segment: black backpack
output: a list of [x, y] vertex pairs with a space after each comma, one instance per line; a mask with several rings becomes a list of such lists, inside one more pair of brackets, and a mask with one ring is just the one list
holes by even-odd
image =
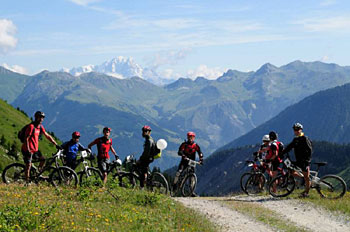
[[279, 151], [278, 150], [278, 155], [282, 160], [283, 157], [282, 152], [284, 149], [284, 144], [282, 142], [278, 141], [275, 143], [277, 143]]
[[[30, 123], [26, 125], [18, 132], [17, 136], [19, 140], [23, 143], [25, 142], [25, 133], [29, 125], [30, 127], [30, 125], [34, 123]], [[40, 124], [40, 132], [40, 134], [42, 130], [41, 129], [42, 128]]]

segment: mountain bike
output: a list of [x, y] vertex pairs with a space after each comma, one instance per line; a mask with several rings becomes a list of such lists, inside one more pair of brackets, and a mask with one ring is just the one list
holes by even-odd
[[[137, 164], [136, 160], [133, 155], [129, 155], [126, 159], [126, 164], [128, 167], [129, 171], [123, 172], [118, 176], [118, 178], [120, 182], [123, 186], [128, 187], [135, 188], [140, 182], [140, 178], [142, 178], [142, 175]], [[167, 181], [165, 177], [161, 173], [157, 172], [151, 172], [148, 168], [148, 173], [145, 185], [147, 189], [151, 191], [156, 192], [163, 194], [168, 194], [169, 190], [169, 186]]]
[[259, 179], [260, 179], [262, 188], [264, 186], [266, 182], [266, 178], [264, 174], [263, 173], [263, 167], [255, 162], [256, 161], [249, 160], [245, 161], [245, 162], [248, 167], [251, 167], [251, 170], [248, 172], [243, 173], [240, 179], [240, 186], [242, 191], [249, 195], [249, 194], [246, 190], [246, 184], [248, 180], [251, 176], [255, 174], [259, 174], [260, 175], [256, 178]]
[[[93, 166], [92, 161], [94, 160], [94, 156], [90, 153], [87, 151], [81, 151], [80, 155], [81, 157], [79, 161], [78, 162], [83, 164], [83, 170], [79, 171], [77, 174], [79, 177], [81, 187], [82, 186], [88, 186], [91, 184], [95, 186], [102, 186], [103, 184], [103, 180], [102, 182], [103, 177], [101, 171]], [[87, 160], [91, 161], [90, 162], [90, 166], [89, 164]]]
[[[320, 178], [318, 176], [319, 171], [320, 167], [325, 166], [328, 162], [316, 162], [312, 164], [317, 165], [317, 171], [310, 170], [310, 182], [311, 184], [310, 189], [313, 188], [317, 190], [321, 197], [329, 199], [337, 199], [343, 197], [346, 192], [347, 187], [345, 181], [340, 177], [336, 175], [326, 175]], [[288, 153], [284, 162], [284, 166], [287, 170], [286, 174], [281, 174], [272, 179], [269, 185], [269, 192], [272, 196], [277, 197], [283, 197], [287, 196], [293, 192], [296, 186], [296, 178], [304, 178], [301, 169], [294, 164], [291, 160]], [[295, 173], [300, 177], [295, 177]]]
[[[31, 166], [29, 180], [30, 182], [38, 184], [43, 181], [44, 181], [56, 187], [59, 185], [77, 186], [79, 182], [78, 177], [75, 171], [70, 168], [65, 166], [61, 166], [59, 163], [63, 156], [63, 150], [57, 150], [57, 152], [52, 154], [53, 157], [47, 158], [44, 166], [40, 172], [34, 163], [37, 163], [41, 161], [35, 161]], [[25, 165], [21, 163], [14, 163], [9, 165], [3, 170], [2, 175], [2, 179], [4, 183], [9, 184], [15, 183], [20, 184], [26, 184], [25, 173]]]
[[196, 165], [201, 165], [201, 163], [194, 160], [189, 159], [185, 159], [188, 161], [188, 165], [186, 167], [180, 174], [178, 178], [178, 180], [175, 186], [174, 185], [170, 195], [175, 196], [176, 196], [180, 195], [184, 197], [188, 197], [193, 195], [197, 184], [197, 177], [195, 173], [195, 169]]

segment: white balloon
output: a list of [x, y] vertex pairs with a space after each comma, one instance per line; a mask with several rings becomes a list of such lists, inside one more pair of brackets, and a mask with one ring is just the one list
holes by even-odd
[[160, 139], [158, 140], [156, 146], [157, 144], [158, 149], [162, 150], [166, 149], [167, 145], [167, 144], [166, 140], [162, 139]]

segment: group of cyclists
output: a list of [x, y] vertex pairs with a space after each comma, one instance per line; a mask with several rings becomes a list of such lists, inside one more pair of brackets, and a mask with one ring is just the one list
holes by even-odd
[[[24, 135], [23, 144], [21, 150], [25, 164], [25, 178], [28, 185], [29, 183], [30, 171], [33, 161], [40, 161], [39, 168], [39, 172], [44, 166], [45, 162], [45, 158], [39, 150], [39, 135], [43, 134], [51, 143], [55, 145], [57, 149], [62, 150], [65, 156], [65, 165], [75, 170], [78, 165], [77, 156], [78, 151], [83, 151], [85, 150], [91, 153], [91, 148], [96, 144], [98, 153], [97, 156], [98, 166], [103, 176], [103, 181], [105, 185], [107, 181], [107, 172], [110, 161], [110, 157], [109, 152], [111, 151], [115, 157], [116, 160], [120, 160], [113, 146], [112, 138], [110, 138], [111, 128], [107, 127], [103, 127], [103, 136], [97, 138], [89, 144], [87, 148], [80, 144], [79, 141], [81, 135], [80, 132], [76, 131], [72, 133], [72, 139], [59, 146], [50, 134], [46, 132], [42, 124], [45, 117], [44, 112], [38, 111], [34, 115], [34, 121], [24, 127]], [[143, 152], [139, 159], [136, 163], [141, 176], [140, 181], [140, 187], [143, 188], [148, 174], [149, 166], [154, 160], [155, 155], [158, 153], [157, 145], [151, 135], [152, 130], [150, 126], [146, 125], [142, 127], [142, 137], [145, 139]], [[182, 171], [188, 164], [188, 159], [195, 160], [196, 153], [198, 153], [201, 164], [203, 161], [203, 155], [199, 146], [195, 141], [196, 134], [193, 132], [187, 132], [187, 140], [181, 144], [178, 151], [178, 155], [181, 156], [181, 161], [176, 176], [179, 176]]]
[[[96, 144], [98, 153], [97, 156], [98, 166], [103, 176], [104, 185], [107, 181], [107, 172], [110, 161], [110, 157], [109, 153], [111, 150], [116, 160], [120, 160], [113, 146], [112, 138], [110, 138], [111, 128], [107, 127], [103, 127], [103, 136], [97, 138], [89, 144], [87, 148], [79, 143], [80, 133], [76, 131], [72, 133], [72, 139], [64, 143], [60, 146], [49, 133], [46, 132], [42, 124], [46, 114], [38, 110], [34, 116], [34, 121], [27, 125], [25, 129], [24, 139], [21, 151], [22, 151], [23, 157], [25, 164], [25, 178], [28, 184], [29, 182], [30, 169], [33, 161], [40, 161], [39, 170], [43, 168], [45, 160], [39, 149], [39, 135], [42, 134], [53, 144], [59, 149], [63, 150], [65, 157], [65, 165], [75, 170], [78, 165], [76, 152], [86, 150], [91, 154], [91, 148]], [[284, 155], [294, 149], [295, 157], [296, 160], [295, 165], [301, 169], [305, 183], [305, 191], [300, 195], [307, 198], [310, 187], [310, 166], [312, 150], [312, 145], [310, 140], [303, 132], [303, 126], [299, 123], [295, 123], [292, 128], [295, 136], [291, 143], [284, 148], [283, 142], [278, 141], [278, 136], [276, 132], [272, 131], [268, 134], [263, 136], [263, 142], [259, 150], [253, 154], [262, 160], [262, 166], [265, 167], [268, 174], [272, 178], [276, 176], [281, 169]], [[154, 160], [154, 156], [158, 153], [156, 144], [151, 135], [152, 130], [150, 126], [146, 125], [142, 127], [142, 136], [145, 139], [143, 152], [136, 163], [141, 176], [140, 181], [140, 187], [143, 188], [148, 174], [149, 166]], [[177, 185], [178, 177], [188, 164], [188, 160], [195, 160], [197, 152], [201, 164], [203, 161], [203, 154], [199, 146], [195, 141], [196, 134], [193, 132], [187, 132], [187, 139], [179, 146], [178, 155], [182, 157], [176, 173], [173, 186]]]
[[257, 158], [259, 157], [262, 161], [262, 167], [266, 167], [266, 171], [271, 178], [274, 178], [282, 168], [282, 164], [284, 155], [294, 149], [295, 157], [295, 165], [299, 167], [302, 172], [302, 176], [296, 172], [292, 174], [296, 176], [303, 177], [305, 181], [305, 189], [300, 195], [300, 197], [308, 197], [309, 192], [310, 188], [310, 167], [312, 155], [312, 145], [311, 141], [303, 132], [303, 125], [299, 123], [295, 123], [292, 127], [295, 136], [290, 144], [288, 144], [285, 148], [282, 142], [278, 141], [278, 136], [275, 131], [271, 131], [270, 133], [263, 136], [262, 141], [263, 142], [258, 151], [253, 154]]

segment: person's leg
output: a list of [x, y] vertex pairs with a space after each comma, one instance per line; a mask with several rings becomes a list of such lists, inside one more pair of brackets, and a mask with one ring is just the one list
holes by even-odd
[[309, 179], [310, 173], [310, 168], [308, 165], [302, 172], [304, 176], [305, 184], [305, 194], [308, 194], [310, 189], [310, 177]]

